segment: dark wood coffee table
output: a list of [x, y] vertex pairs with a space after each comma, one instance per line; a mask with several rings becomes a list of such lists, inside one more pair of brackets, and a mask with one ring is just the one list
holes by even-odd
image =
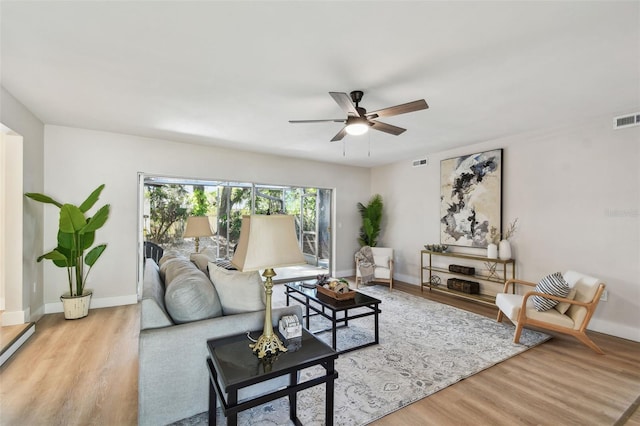
[[[305, 325], [308, 330], [310, 329], [310, 317], [314, 315], [319, 315], [331, 321], [331, 328], [312, 332], [317, 333], [324, 331], [332, 331], [332, 348], [340, 353], [344, 353], [379, 343], [379, 315], [381, 311], [379, 308], [380, 300], [356, 291], [355, 298], [346, 300], [337, 300], [323, 294], [317, 292], [316, 288], [308, 288], [304, 286], [299, 282], [294, 283], [285, 283], [285, 289], [288, 307], [291, 298], [303, 304], [305, 308]], [[348, 322], [354, 319], [361, 318], [374, 315], [374, 340], [364, 344], [338, 351], [337, 346], [337, 337], [336, 333], [338, 327], [348, 326]], [[355, 314], [348, 311], [358, 310]], [[341, 316], [337, 315], [341, 312]]]
[[[216, 425], [217, 400], [221, 401], [221, 407], [229, 425], [237, 425], [237, 413], [285, 396], [289, 398], [289, 417], [297, 425], [302, 425], [297, 416], [297, 392], [320, 384], [325, 383], [325, 405], [326, 425], [333, 425], [334, 391], [334, 382], [338, 375], [334, 368], [334, 362], [339, 355], [334, 350], [304, 329], [301, 340], [286, 352], [279, 353], [276, 357], [259, 359], [248, 346], [250, 342], [245, 334], [226, 338], [209, 340], [207, 344], [209, 355], [207, 362], [210, 376], [209, 397], [209, 425]], [[258, 383], [289, 374], [289, 385], [285, 388], [268, 393], [242, 402], [238, 402], [238, 390]], [[323, 366], [326, 374], [298, 384], [299, 371], [315, 365]], [[255, 336], [260, 335], [261, 331], [251, 333]]]

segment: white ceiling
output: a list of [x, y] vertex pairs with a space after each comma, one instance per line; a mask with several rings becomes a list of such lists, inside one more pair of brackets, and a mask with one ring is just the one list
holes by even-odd
[[[409, 2], [387, 1], [281, 2], [157, 1], [12, 2], [1, 1], [1, 84], [45, 123], [262, 152], [361, 166], [374, 166], [404, 159], [410, 160], [446, 149], [538, 129], [553, 128], [608, 114], [620, 114], [640, 109], [640, 2], [503, 2]], [[366, 136], [348, 136], [341, 142], [328, 142], [341, 129], [341, 123], [289, 124], [290, 119], [344, 118], [344, 114], [327, 92], [358, 90], [366, 92], [361, 105], [370, 111], [423, 98], [430, 109], [380, 120], [409, 130], [398, 137], [371, 130]]]

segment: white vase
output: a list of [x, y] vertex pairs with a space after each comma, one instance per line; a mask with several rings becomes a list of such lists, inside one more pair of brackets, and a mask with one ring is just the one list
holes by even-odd
[[492, 243], [487, 246], [487, 257], [493, 259], [497, 258], [498, 256], [498, 247], [496, 244]]
[[511, 248], [510, 244], [508, 240], [501, 240], [499, 244], [499, 258], [503, 260], [507, 260], [511, 259]]

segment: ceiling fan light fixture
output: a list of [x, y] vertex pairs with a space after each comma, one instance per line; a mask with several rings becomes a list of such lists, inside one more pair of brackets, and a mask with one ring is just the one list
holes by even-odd
[[346, 132], [351, 135], [355, 135], [355, 136], [364, 134], [368, 131], [370, 126], [369, 122], [365, 119], [361, 117], [349, 117], [345, 129]]

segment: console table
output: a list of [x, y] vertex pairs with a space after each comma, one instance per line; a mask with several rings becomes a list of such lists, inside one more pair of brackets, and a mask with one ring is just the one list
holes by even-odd
[[[285, 396], [289, 397], [289, 418], [297, 425], [302, 425], [297, 416], [297, 393], [302, 390], [325, 383], [325, 425], [333, 426], [334, 382], [338, 375], [334, 368], [334, 362], [339, 356], [334, 350], [304, 329], [300, 344], [274, 356], [258, 359], [249, 347], [250, 342], [245, 334], [207, 341], [208, 354], [207, 363], [210, 377], [209, 396], [209, 425], [216, 425], [217, 400], [219, 400], [228, 425], [237, 425], [237, 413]], [[289, 386], [242, 402], [238, 402], [238, 390], [262, 382], [285, 375], [289, 375]], [[320, 364], [325, 370], [325, 374], [298, 384], [299, 372], [304, 369]], [[253, 335], [259, 335], [262, 331], [257, 331]]]
[[[515, 279], [516, 275], [515, 259], [510, 259], [506, 260], [469, 254], [448, 252], [439, 252], [428, 250], [421, 250], [421, 292], [426, 286], [431, 291], [436, 291], [490, 305], [495, 305], [495, 295], [502, 290], [505, 282], [509, 279]], [[452, 276], [463, 277], [482, 282], [480, 294], [467, 294], [459, 291], [448, 289], [444, 280], [440, 285], [434, 285], [432, 279], [435, 273]], [[434, 264], [434, 258], [441, 257], [440, 262], [461, 260], [469, 266], [488, 265], [494, 268], [494, 274], [489, 276], [489, 272], [482, 274], [476, 273], [471, 275], [453, 272], [441, 264]], [[425, 258], [429, 260], [425, 265]], [[499, 265], [501, 269], [497, 269]]]

